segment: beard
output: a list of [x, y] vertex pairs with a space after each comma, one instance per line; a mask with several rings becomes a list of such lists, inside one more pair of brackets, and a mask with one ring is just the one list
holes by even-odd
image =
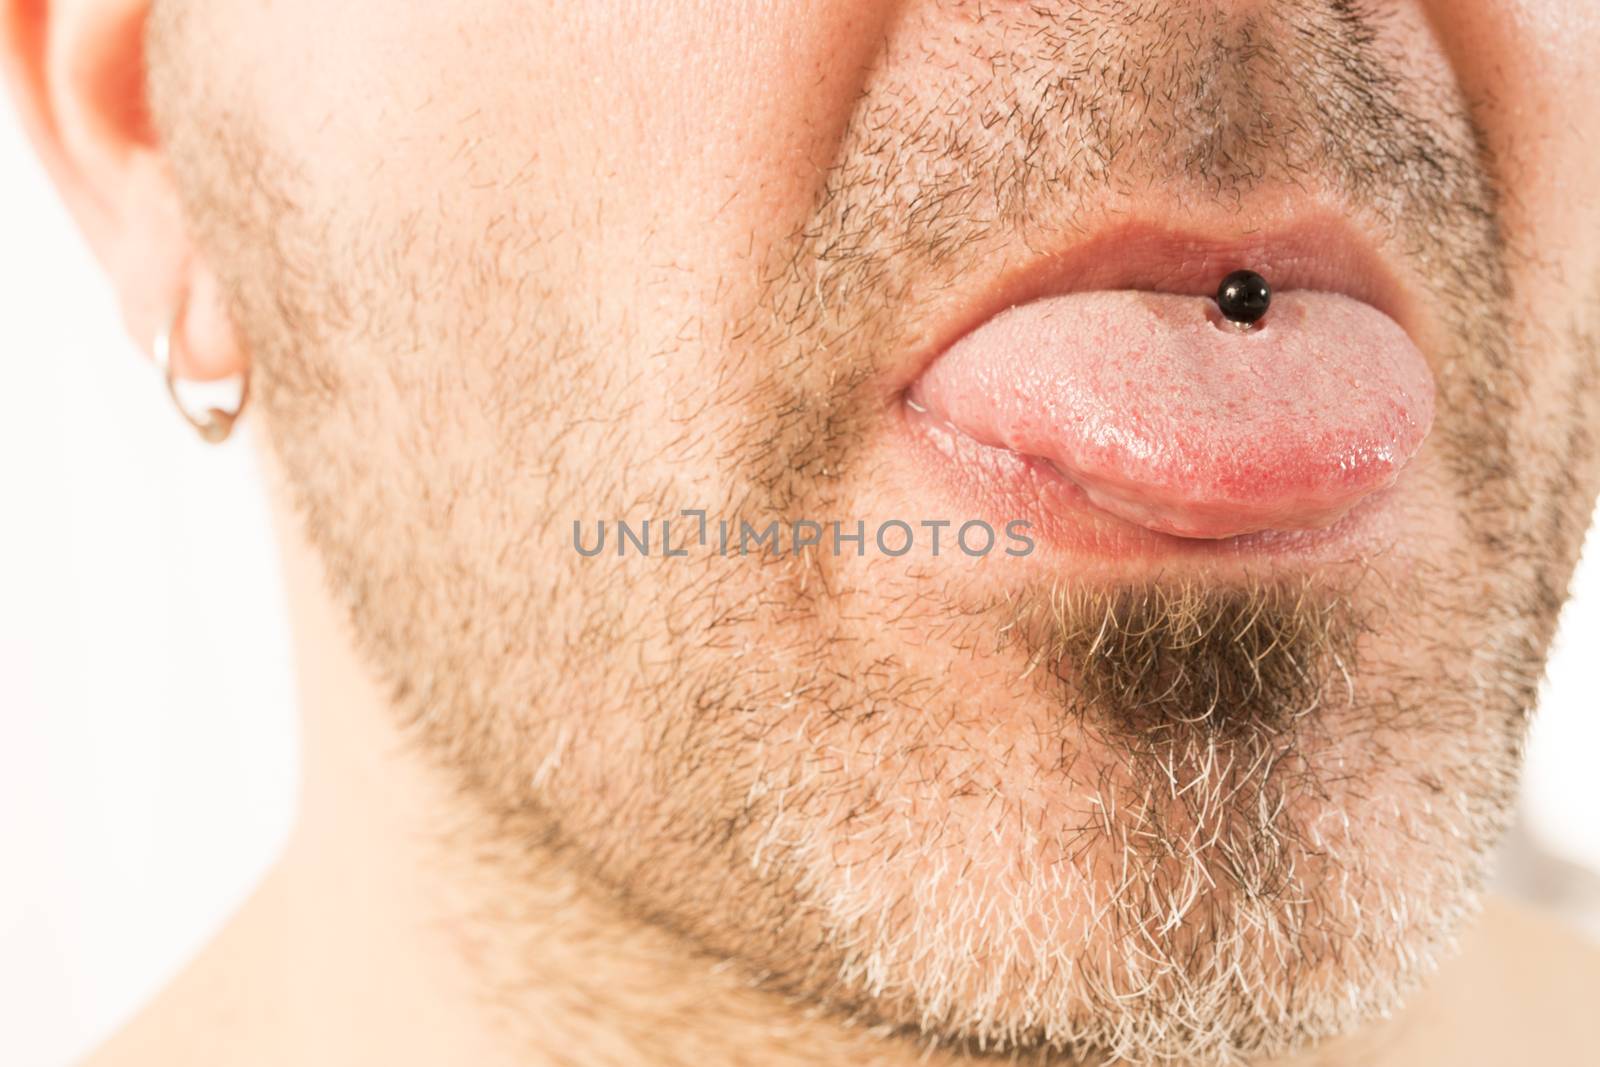
[[[762, 254], [689, 321], [645, 322], [543, 278], [582, 244], [578, 231], [531, 239], [534, 206], [505, 198], [503, 226], [455, 225], [431, 200], [360, 213], [312, 205], [285, 145], [237, 99], [224, 122], [195, 58], [204, 35], [175, 17], [153, 33], [156, 113], [179, 166], [190, 215], [226, 283], [253, 362], [254, 401], [367, 660], [388, 681], [399, 720], [467, 786], [507, 849], [554, 857], [637, 917], [746, 968], [753, 982], [927, 1043], [1039, 1058], [1214, 1061], [1286, 1050], [1386, 1012], [1432, 967], [1476, 897], [1514, 791], [1520, 735], [1582, 524], [1573, 486], [1541, 455], [1516, 352], [1563, 343], [1507, 315], [1515, 285], [1495, 188], [1467, 113], [1382, 46], [1381, 27], [1345, 6], [1302, 2], [1238, 21], [1207, 12], [1101, 13], [1090, 23], [1033, 11], [1006, 16], [1008, 33], [954, 35], [948, 87], [930, 102], [905, 64], [887, 63], [870, 83], [799, 226], [751, 239]], [[860, 561], [815, 554], [592, 562], [562, 549], [573, 517], [671, 515], [688, 506], [783, 523], [899, 504], [874, 488], [884, 467], [876, 354], [903, 346], [927, 304], [985, 256], [1074, 230], [1102, 204], [1169, 180], [1177, 202], [1233, 203], [1308, 185], [1343, 203], [1373, 205], [1386, 236], [1425, 271], [1440, 325], [1440, 416], [1435, 434], [1442, 539], [1302, 571], [1234, 567], [1113, 576], [1032, 570], [1004, 584], [921, 561]]]

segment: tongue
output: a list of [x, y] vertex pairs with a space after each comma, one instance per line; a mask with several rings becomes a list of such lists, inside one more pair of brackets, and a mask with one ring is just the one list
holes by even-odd
[[1208, 298], [1118, 289], [1050, 298], [1004, 311], [956, 343], [930, 367], [910, 393], [913, 401], [981, 443], [1041, 458], [1082, 488], [1094, 506], [1150, 529], [1193, 538], [1222, 538], [1269, 529], [1311, 528], [1331, 524], [1365, 497], [1389, 486], [1421, 445], [1433, 419], [1433, 378], [1422, 355], [1397, 323], [1368, 304], [1330, 292], [1292, 291], [1276, 294], [1268, 315], [1247, 332], [1225, 321]]

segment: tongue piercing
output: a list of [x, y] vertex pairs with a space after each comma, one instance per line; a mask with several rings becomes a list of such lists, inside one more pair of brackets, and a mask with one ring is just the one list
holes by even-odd
[[1266, 280], [1258, 273], [1248, 270], [1237, 270], [1223, 278], [1217, 291], [1216, 302], [1221, 312], [1229, 321], [1243, 325], [1250, 325], [1259, 320], [1267, 311], [1271, 300], [1271, 290]]

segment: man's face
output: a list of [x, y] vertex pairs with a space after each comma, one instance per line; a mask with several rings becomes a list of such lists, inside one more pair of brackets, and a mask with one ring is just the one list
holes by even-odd
[[[948, 1042], [1140, 1056], [1244, 1054], [1343, 1029], [1393, 1003], [1470, 911], [1513, 788], [1523, 721], [1595, 490], [1600, 207], [1584, 191], [1600, 159], [1592, 123], [1600, 93], [1579, 67], [1600, 45], [1600, 23], [1581, 0], [1351, 4], [741, 3], [173, 3], [159, 5], [151, 43], [155, 109], [198, 230], [252, 357], [257, 411], [373, 665], [391, 685], [398, 710], [515, 832], [537, 827], [597, 888], [783, 991]], [[1164, 534], [1083, 502], [1017, 453], [920, 420], [918, 382], [950, 343], [1011, 303], [1091, 289], [1202, 295], [1235, 266], [1258, 268], [1291, 304], [1297, 290], [1334, 290], [1380, 308], [1414, 340], [1436, 389], [1434, 428], [1395, 484], [1331, 527], [1204, 538]], [[1291, 372], [1231, 398], [1245, 423], [1268, 395], [1337, 430], [1339, 400], [1304, 399]], [[651, 521], [651, 554], [616, 555], [616, 520]], [[968, 555], [954, 537], [973, 518], [998, 531], [995, 551]], [[781, 551], [737, 551], [741, 520], [759, 531], [779, 521]], [[911, 552], [879, 551], [873, 532], [890, 519], [914, 528]], [[1007, 555], [1011, 519], [1025, 520], [1033, 552]], [[792, 550], [799, 521], [821, 524], [821, 543]], [[864, 522], [865, 551], [830, 536]], [[1160, 373], [1140, 394], [1170, 407]]]

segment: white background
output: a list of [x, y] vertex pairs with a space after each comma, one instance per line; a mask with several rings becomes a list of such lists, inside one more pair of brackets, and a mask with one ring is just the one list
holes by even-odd
[[[204, 447], [171, 410], [157, 375], [123, 334], [112, 295], [24, 147], [8, 111], [0, 115], [0, 320], [4, 327], [0, 372], [0, 1065], [40, 1067], [68, 1063], [122, 1022], [212, 934], [268, 865], [291, 823], [295, 731], [285, 619], [263, 497], [246, 435], [220, 448]], [[1530, 753], [1520, 850], [1510, 865], [1513, 888], [1548, 884], [1551, 866], [1528, 846], [1600, 872], [1600, 586], [1594, 550], [1577, 579]]]

